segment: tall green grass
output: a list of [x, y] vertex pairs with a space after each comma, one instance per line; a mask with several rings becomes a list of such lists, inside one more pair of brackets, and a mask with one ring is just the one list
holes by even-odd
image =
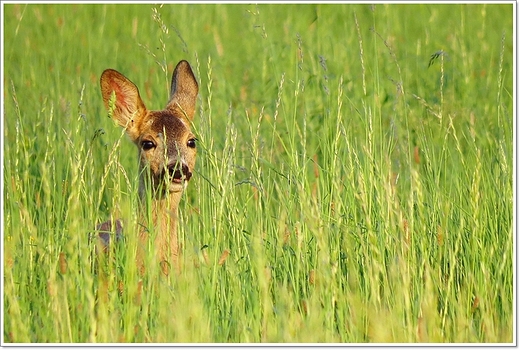
[[[317, 5], [108, 5], [62, 5], [4, 4], [3, 265], [3, 341], [39, 343], [116, 342], [218, 343], [223, 342], [378, 342], [515, 342], [513, 299], [513, 4]], [[181, 203], [179, 231], [183, 248], [182, 273], [165, 277], [154, 267], [152, 253], [148, 258], [152, 267], [140, 278], [134, 261], [136, 248], [137, 172], [136, 149], [104, 111], [98, 83], [103, 68], [115, 68], [135, 82], [147, 107], [158, 110], [165, 105], [173, 66], [182, 58], [190, 61], [201, 86], [194, 126], [199, 141], [196, 171]], [[93, 264], [94, 246], [88, 242], [96, 223], [121, 216], [128, 223], [125, 244], [104, 261]]]

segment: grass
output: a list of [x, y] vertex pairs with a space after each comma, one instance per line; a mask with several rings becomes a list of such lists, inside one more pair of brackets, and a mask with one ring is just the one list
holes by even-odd
[[[180, 4], [156, 5], [3, 4], [4, 103], [3, 174], [3, 343], [150, 342], [183, 343], [258, 342], [286, 343], [445, 342], [480, 343], [514, 343], [513, 125], [513, 4], [318, 5]], [[158, 110], [166, 104], [172, 69], [181, 58], [190, 60], [201, 87], [194, 126], [199, 141], [196, 171], [181, 203], [180, 231], [184, 254], [182, 274], [166, 278], [153, 269], [140, 279], [134, 261], [136, 232], [127, 231], [125, 248], [115, 250], [110, 260], [94, 267], [88, 238], [96, 223], [118, 216], [132, 222], [137, 205], [137, 166], [135, 150], [122, 131], [106, 116], [99, 88], [99, 77], [104, 68], [115, 68], [135, 82], [147, 107]]]

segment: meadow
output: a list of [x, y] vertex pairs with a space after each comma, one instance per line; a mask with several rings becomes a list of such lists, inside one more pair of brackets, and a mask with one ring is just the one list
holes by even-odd
[[[514, 3], [492, 4], [138, 4], [4, 4], [3, 9], [3, 343], [419, 343], [516, 343], [515, 320], [513, 194], [513, 28]], [[193, 127], [198, 139], [198, 157], [195, 172], [181, 202], [179, 231], [183, 250], [181, 273], [165, 276], [153, 266], [141, 277], [135, 265], [136, 231], [127, 230], [124, 245], [113, 248], [111, 258], [94, 264], [94, 245], [88, 240], [96, 224], [117, 216], [135, 222], [138, 180], [136, 148], [108, 116], [100, 94], [99, 78], [105, 68], [115, 68], [134, 82], [149, 109], [162, 109], [167, 102], [172, 71], [181, 58], [190, 61], [200, 87]]]

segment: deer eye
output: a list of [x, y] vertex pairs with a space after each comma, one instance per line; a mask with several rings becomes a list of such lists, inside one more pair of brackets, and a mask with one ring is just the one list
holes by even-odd
[[197, 139], [196, 138], [192, 138], [188, 140], [187, 145], [190, 148], [196, 148], [196, 143]]
[[144, 140], [146, 141], [142, 141], [141, 146], [144, 151], [147, 151], [153, 148], [155, 148], [155, 144], [151, 141], [150, 141]]

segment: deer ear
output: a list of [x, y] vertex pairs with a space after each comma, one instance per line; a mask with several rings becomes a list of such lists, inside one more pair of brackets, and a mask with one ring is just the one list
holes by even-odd
[[188, 62], [182, 59], [177, 65], [173, 73], [171, 87], [170, 99], [166, 108], [175, 111], [180, 111], [184, 116], [190, 120], [194, 118], [196, 100], [198, 92], [198, 84], [190, 66]]
[[109, 113], [109, 116], [117, 122], [121, 126], [127, 128], [127, 131], [131, 138], [134, 139], [134, 130], [146, 114], [146, 108], [140, 97], [138, 89], [135, 84], [120, 73], [111, 69], [107, 69], [102, 73], [100, 81], [102, 95], [105, 106]]

